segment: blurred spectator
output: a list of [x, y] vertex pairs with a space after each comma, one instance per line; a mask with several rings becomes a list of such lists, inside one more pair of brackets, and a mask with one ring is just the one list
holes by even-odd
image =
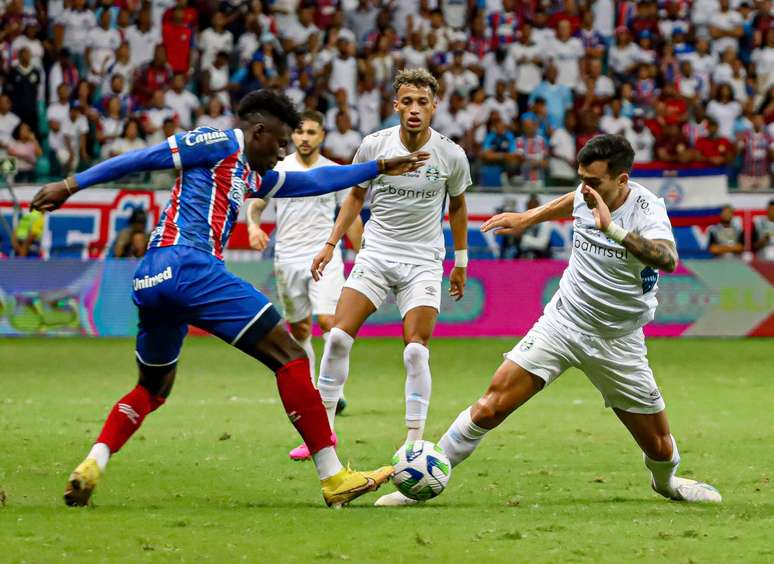
[[[517, 100], [520, 114], [526, 112], [528, 108], [528, 100], [532, 92], [541, 83], [541, 70], [545, 54], [532, 36], [532, 26], [525, 22], [520, 32], [519, 41], [510, 45], [508, 49], [508, 56], [511, 66], [516, 71], [511, 74], [519, 77], [515, 84], [518, 95]], [[558, 72], [555, 68], [552, 84], [556, 82]]]
[[13, 137], [9, 142], [0, 141], [0, 147], [4, 148], [10, 156], [17, 158], [16, 173], [14, 181], [18, 183], [31, 182], [36, 181], [35, 166], [37, 160], [43, 153], [31, 127], [27, 124], [23, 122], [16, 127]]
[[[522, 232], [519, 242], [519, 258], [526, 259], [532, 259], [551, 258], [550, 243], [552, 228], [552, 222], [542, 222]], [[540, 201], [535, 194], [531, 195], [525, 209], [530, 210], [540, 206]]]
[[139, 11], [138, 16], [137, 23], [129, 27], [125, 33], [125, 38], [128, 43], [131, 57], [131, 63], [134, 68], [140, 68], [150, 63], [154, 57], [154, 51], [157, 45], [161, 43], [161, 29], [153, 26], [151, 15], [150, 7], [146, 5]]
[[498, 116], [491, 119], [489, 128], [482, 144], [481, 159], [483, 164], [492, 170], [498, 181], [505, 175], [504, 180], [508, 180], [517, 173], [519, 161], [516, 151], [516, 140], [512, 132], [508, 131], [506, 122]]
[[134, 94], [140, 106], [147, 106], [150, 101], [151, 95], [156, 91], [162, 89], [170, 82], [173, 75], [172, 69], [167, 63], [167, 57], [164, 45], [158, 45], [154, 48], [154, 52], [152, 61], [139, 69], [134, 81]]
[[632, 76], [637, 65], [643, 61], [641, 50], [638, 45], [632, 42], [631, 34], [626, 27], [620, 27], [616, 29], [615, 38], [615, 43], [610, 48], [608, 54], [608, 65], [615, 78], [620, 81], [625, 81], [628, 76]]
[[561, 185], [573, 185], [577, 179], [576, 160], [576, 148], [575, 139], [576, 119], [574, 113], [568, 111], [565, 115], [563, 126], [554, 129], [549, 140], [550, 151], [549, 172], [552, 182]]
[[234, 120], [232, 115], [225, 113], [223, 105], [218, 97], [213, 97], [208, 102], [206, 112], [198, 117], [196, 121], [195, 127], [211, 127], [215, 129], [225, 130], [233, 127]]
[[[566, 110], [572, 107], [573, 101], [573, 97], [571, 89], [567, 86], [556, 82], [558, 74], [558, 71], [555, 65], [549, 64], [545, 69], [544, 78], [537, 87], [533, 89], [529, 96], [529, 106], [531, 107], [539, 97], [546, 102], [546, 110], [552, 123], [557, 124], [563, 123]], [[526, 105], [523, 111], [527, 111]]]
[[447, 71], [443, 73], [442, 79], [447, 88], [451, 91], [455, 91], [460, 93], [464, 96], [468, 96], [471, 91], [476, 88], [479, 82], [478, 77], [463, 64], [464, 51], [454, 51], [452, 62]]
[[100, 78], [96, 82], [101, 83], [103, 78], [106, 74], [110, 65], [114, 59], [114, 52], [118, 49], [122, 42], [122, 38], [118, 30], [111, 26], [111, 12], [108, 10], [103, 10], [100, 14], [98, 25], [93, 29], [89, 33], [86, 44], [85, 56], [86, 64], [91, 76]]
[[546, 140], [550, 137], [551, 133], [555, 127], [559, 126], [563, 122], [554, 120], [548, 113], [546, 102], [542, 97], [536, 97], [532, 103], [530, 111], [522, 115], [521, 119], [523, 127], [525, 121], [531, 121], [537, 128], [537, 134]]
[[713, 166], [723, 166], [727, 165], [734, 159], [735, 155], [734, 145], [727, 138], [719, 136], [719, 127], [717, 122], [713, 117], [707, 117], [707, 122], [708, 135], [697, 140], [696, 145], [700, 160], [702, 160]]
[[33, 20], [28, 22], [24, 27], [23, 34], [16, 37], [11, 43], [12, 57], [18, 59], [22, 49], [28, 49], [30, 54], [30, 64], [36, 68], [43, 72], [43, 67], [44, 47], [42, 42], [39, 38], [40, 30], [40, 26], [39, 22]]
[[767, 190], [770, 186], [770, 164], [774, 156], [774, 140], [764, 129], [765, 124], [763, 116], [755, 113], [752, 117], [753, 128], [742, 133], [738, 140], [738, 147], [742, 157], [742, 164], [738, 178], [739, 188], [743, 190]]
[[708, 249], [711, 254], [719, 258], [727, 258], [735, 256], [740, 256], [744, 250], [744, 233], [740, 223], [733, 215], [733, 209], [730, 205], [726, 205], [721, 209], [720, 216], [720, 223], [713, 225], [709, 227], [709, 245]]
[[333, 92], [343, 88], [347, 93], [347, 100], [354, 100], [356, 97], [356, 90], [358, 67], [358, 63], [354, 56], [355, 52], [355, 43], [344, 36], [340, 36], [337, 42], [337, 54], [326, 66], [324, 75], [328, 77], [328, 89]]
[[90, 34], [97, 24], [94, 12], [87, 8], [86, 0], [71, 0], [70, 7], [66, 9], [55, 23], [54, 28], [54, 37], [55, 45], [68, 49], [80, 73], [86, 72], [86, 65], [85, 54], [89, 41]]
[[44, 77], [42, 69], [33, 64], [30, 48], [22, 47], [18, 53], [18, 59], [10, 71], [5, 88], [9, 96], [14, 112], [20, 119], [28, 124], [36, 135], [39, 133], [38, 116], [38, 105], [41, 100], [40, 95], [43, 90]]
[[547, 48], [546, 55], [557, 67], [558, 73], [557, 82], [574, 90], [578, 85], [580, 81], [580, 73], [579, 64], [580, 60], [584, 55], [584, 49], [580, 39], [571, 36], [572, 30], [570, 20], [564, 19], [558, 23], [556, 37], [548, 43]]
[[117, 258], [138, 258], [144, 256], [148, 241], [147, 225], [148, 219], [146, 211], [143, 208], [139, 207], [133, 210], [128, 221], [128, 225], [117, 234], [115, 242], [113, 246], [113, 255]]
[[612, 80], [608, 77], [602, 74], [602, 63], [600, 59], [592, 59], [588, 65], [588, 74], [578, 85], [575, 90], [579, 96], [586, 96], [581, 105], [585, 108], [593, 106], [602, 106], [610, 101], [615, 94], [615, 86]]
[[198, 46], [201, 51], [201, 64], [202, 68], [206, 68], [213, 64], [216, 56], [220, 52], [224, 52], [229, 53], [233, 50], [234, 44], [233, 34], [225, 28], [226, 20], [224, 13], [219, 11], [214, 14], [212, 21], [212, 26], [204, 30], [199, 37]]
[[610, 112], [603, 116], [600, 121], [600, 129], [605, 133], [619, 135], [624, 135], [626, 131], [632, 127], [632, 120], [627, 117], [622, 116], [622, 102], [620, 98], [615, 98], [610, 103]]
[[164, 121], [169, 118], [178, 119], [178, 117], [174, 110], [165, 104], [165, 92], [162, 90], [156, 90], [152, 96], [150, 105], [141, 115], [141, 121], [144, 134], [146, 137], [151, 136], [162, 127]]
[[624, 132], [624, 135], [632, 146], [635, 152], [634, 163], [645, 163], [653, 160], [653, 148], [655, 143], [655, 139], [650, 129], [645, 125], [644, 112], [640, 109], [636, 109], [632, 121], [631, 127]]
[[507, 88], [507, 83], [503, 80], [499, 80], [496, 85], [494, 95], [486, 99], [486, 103], [491, 113], [496, 111], [505, 123], [511, 123], [518, 115], [518, 108], [516, 102], [508, 95]]
[[114, 96], [107, 101], [105, 115], [101, 116], [98, 123], [96, 133], [98, 142], [104, 147], [120, 136], [123, 130], [125, 119], [122, 111], [120, 97]]
[[12, 106], [11, 99], [7, 94], [0, 94], [0, 143], [6, 144], [10, 142], [13, 136], [13, 132], [21, 122], [21, 119], [15, 113], [11, 111]]
[[174, 76], [171, 84], [171, 88], [164, 93], [164, 105], [172, 110], [177, 117], [180, 125], [183, 129], [191, 129], [194, 115], [200, 109], [200, 101], [194, 94], [185, 88], [186, 84], [186, 80], [183, 74], [178, 73]]
[[110, 143], [105, 147], [105, 158], [114, 157], [129, 151], [146, 147], [147, 145], [142, 137], [142, 129], [139, 121], [135, 119], [129, 119], [124, 126], [121, 136]]
[[59, 85], [63, 83], [67, 85], [71, 90], [75, 88], [80, 78], [80, 74], [72, 60], [68, 49], [60, 49], [58, 59], [50, 69], [48, 75], [49, 97], [49, 101], [53, 102], [57, 100], [57, 92]]
[[330, 131], [336, 128], [337, 115], [342, 112], [348, 114], [351, 126], [358, 130], [360, 116], [356, 108], [349, 103], [346, 90], [342, 88], [335, 92], [335, 106], [331, 107], [326, 114], [326, 121], [325, 126], [326, 130]]
[[709, 27], [710, 35], [713, 39], [713, 53], [718, 54], [729, 48], [735, 51], [738, 49], [738, 39], [742, 38], [744, 21], [740, 13], [731, 9], [730, 0], [719, 0], [719, 10], [713, 14], [709, 22]]
[[[188, 71], [191, 61], [191, 51], [193, 40], [193, 30], [190, 24], [186, 20], [186, 10], [179, 5], [171, 9], [171, 16], [165, 19], [162, 28], [162, 40], [165, 53], [165, 60], [172, 72], [184, 73]], [[210, 68], [210, 58], [204, 68]], [[157, 57], [154, 52], [154, 62]]]
[[326, 135], [323, 153], [328, 158], [341, 164], [349, 164], [362, 141], [362, 136], [356, 131], [352, 129], [351, 123], [349, 115], [346, 111], [339, 111], [336, 116], [336, 129]]
[[657, 159], [665, 162], [676, 163], [684, 163], [694, 161], [700, 157], [700, 153], [696, 150], [690, 147], [687, 139], [677, 123], [667, 123], [658, 137], [656, 141], [656, 153]]
[[15, 255], [19, 257], [38, 258], [41, 256], [41, 243], [45, 222], [43, 213], [38, 210], [34, 210], [22, 215], [13, 233], [12, 244]]
[[354, 33], [357, 43], [361, 44], [369, 32], [375, 28], [376, 20], [379, 11], [371, 0], [358, 0], [356, 10], [351, 10], [346, 12], [346, 27]]
[[707, 104], [706, 114], [717, 122], [719, 129], [719, 134], [723, 137], [730, 139], [734, 137], [733, 133], [734, 123], [742, 112], [741, 105], [733, 99], [733, 92], [729, 84], [723, 83], [718, 88], [716, 98]]
[[542, 186], [545, 179], [545, 172], [548, 166], [549, 148], [545, 137], [538, 134], [538, 124], [526, 115], [522, 119], [523, 134], [516, 139], [516, 154], [519, 158], [522, 180], [526, 183], [537, 186]]
[[754, 222], [755, 234], [753, 238], [753, 250], [757, 253], [757, 257], [762, 260], [774, 261], [774, 199], [769, 201], [766, 215], [757, 217]]
[[366, 73], [359, 85], [359, 89], [356, 108], [356, 112], [359, 116], [359, 129], [362, 134], [366, 135], [378, 129], [380, 121], [380, 114], [382, 98], [381, 92], [376, 86], [373, 80], [371, 73]]

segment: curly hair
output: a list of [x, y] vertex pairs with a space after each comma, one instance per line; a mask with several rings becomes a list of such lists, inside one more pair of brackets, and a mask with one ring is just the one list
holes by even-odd
[[285, 94], [275, 91], [264, 89], [249, 92], [240, 102], [237, 114], [241, 120], [250, 122], [255, 120], [257, 116], [264, 114], [270, 114], [289, 126], [293, 131], [300, 125], [301, 121], [300, 115], [289, 98]]
[[439, 85], [435, 77], [426, 70], [419, 68], [401, 70], [396, 76], [393, 83], [393, 87], [396, 93], [402, 85], [411, 85], [419, 87], [428, 87], [434, 97], [438, 91]]

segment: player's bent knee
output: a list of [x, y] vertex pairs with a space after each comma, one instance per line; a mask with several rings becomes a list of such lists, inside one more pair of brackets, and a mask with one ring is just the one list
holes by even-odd
[[149, 366], [138, 361], [139, 375], [138, 383], [144, 388], [153, 396], [158, 396], [163, 398], [167, 398], [171, 392], [175, 379], [177, 362], [163, 366]]
[[404, 364], [407, 368], [419, 365], [427, 362], [429, 358], [429, 351], [425, 345], [417, 342], [411, 342], [406, 345], [403, 356], [404, 360]]
[[648, 457], [654, 460], [670, 460], [673, 455], [673, 443], [671, 434], [667, 433], [668, 434], [656, 434], [652, 436], [648, 442], [650, 443], [646, 453]]
[[330, 354], [336, 357], [340, 357], [347, 356], [351, 350], [354, 341], [353, 337], [338, 327], [334, 327], [330, 332], [327, 345], [329, 349]]

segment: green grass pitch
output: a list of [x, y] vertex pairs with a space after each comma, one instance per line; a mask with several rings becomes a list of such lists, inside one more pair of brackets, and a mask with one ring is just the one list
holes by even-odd
[[[311, 464], [290, 462], [286, 454], [299, 440], [283, 412], [269, 371], [214, 339], [193, 338], [186, 341], [175, 388], [167, 405], [147, 418], [142, 429], [112, 461], [89, 509], [66, 508], [61, 498], [66, 477], [86, 453], [111, 405], [135, 384], [132, 340], [38, 339], [0, 341], [0, 544], [0, 562], [310, 561], [561, 562], [774, 562], [774, 500], [770, 481], [774, 466], [774, 373], [771, 340], [654, 340], [649, 343], [651, 361], [663, 392], [683, 459], [681, 474], [715, 484], [726, 498], [721, 506], [693, 506], [665, 501], [653, 493], [637, 447], [588, 381], [576, 370], [566, 374], [486, 438], [473, 457], [453, 471], [449, 489], [424, 507], [379, 509], [370, 506], [379, 494], [370, 494], [338, 512], [325, 508]], [[351, 406], [338, 422], [341, 458], [362, 469], [385, 464], [404, 438], [402, 345], [394, 340], [363, 340], [355, 345], [346, 394]], [[437, 440], [459, 411], [479, 397], [512, 341], [506, 340], [436, 340], [430, 345], [434, 387], [426, 438]]]

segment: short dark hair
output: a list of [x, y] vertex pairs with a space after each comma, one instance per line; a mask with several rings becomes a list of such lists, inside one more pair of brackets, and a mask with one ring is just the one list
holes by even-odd
[[291, 100], [284, 94], [279, 92], [265, 89], [260, 89], [248, 93], [240, 102], [237, 114], [240, 119], [247, 122], [254, 121], [259, 115], [266, 114], [270, 114], [287, 125], [293, 130], [297, 129], [300, 124], [301, 119]]
[[618, 135], [605, 134], [594, 137], [585, 144], [578, 154], [578, 162], [585, 167], [596, 161], [605, 161], [607, 164], [609, 176], [613, 177], [625, 172], [630, 172], [634, 161], [634, 151], [630, 144], [625, 137]]
[[324, 127], [325, 118], [321, 112], [313, 110], [306, 110], [300, 113], [300, 121], [313, 121], [317, 123], [322, 127]]

